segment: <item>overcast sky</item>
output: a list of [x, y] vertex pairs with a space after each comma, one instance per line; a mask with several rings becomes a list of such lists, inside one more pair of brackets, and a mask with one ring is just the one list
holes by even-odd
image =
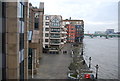
[[93, 33], [95, 31], [106, 31], [106, 29], [110, 29], [111, 28], [115, 29], [116, 32], [118, 29], [118, 1], [120, 0], [29, 0], [29, 2], [30, 2], [35, 6], [39, 7], [39, 2], [44, 2], [45, 12], [45, 14], [52, 15], [62, 15], [63, 19], [68, 19], [70, 17], [73, 19], [77, 19], [84, 20], [85, 26], [84, 25], [85, 32], [90, 31], [88, 32]]

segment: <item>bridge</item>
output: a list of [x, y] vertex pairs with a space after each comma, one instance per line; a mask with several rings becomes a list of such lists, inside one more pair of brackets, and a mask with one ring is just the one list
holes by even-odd
[[84, 36], [88, 36], [92, 38], [95, 37], [99, 37], [97, 36], [102, 37], [109, 38], [116, 37], [120, 37], [120, 34], [84, 34]]

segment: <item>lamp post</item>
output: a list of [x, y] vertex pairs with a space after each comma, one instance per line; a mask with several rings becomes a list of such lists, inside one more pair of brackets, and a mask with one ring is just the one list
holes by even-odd
[[89, 68], [91, 68], [91, 57], [89, 57]]
[[98, 64], [94, 67], [96, 67], [96, 80], [98, 77], [98, 68], [99, 68]]
[[83, 47], [82, 50], [81, 55], [83, 55]]

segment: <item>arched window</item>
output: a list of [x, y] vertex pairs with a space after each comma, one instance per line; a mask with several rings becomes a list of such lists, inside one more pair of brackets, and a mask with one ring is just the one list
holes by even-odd
[[60, 26], [60, 20], [56, 18], [54, 18], [51, 22], [51, 26], [58, 27]]

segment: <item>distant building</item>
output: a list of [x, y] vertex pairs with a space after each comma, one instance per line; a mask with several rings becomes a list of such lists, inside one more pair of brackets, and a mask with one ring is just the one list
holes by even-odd
[[67, 27], [67, 42], [82, 42], [83, 41], [84, 33], [84, 21], [82, 20], [71, 20], [71, 18], [68, 20], [69, 19], [63, 20], [63, 26]]
[[95, 31], [94, 35], [95, 34], [105, 34], [107, 32], [103, 31]]
[[114, 29], [107, 29], [106, 32], [106, 34], [113, 34], [114, 33]]

